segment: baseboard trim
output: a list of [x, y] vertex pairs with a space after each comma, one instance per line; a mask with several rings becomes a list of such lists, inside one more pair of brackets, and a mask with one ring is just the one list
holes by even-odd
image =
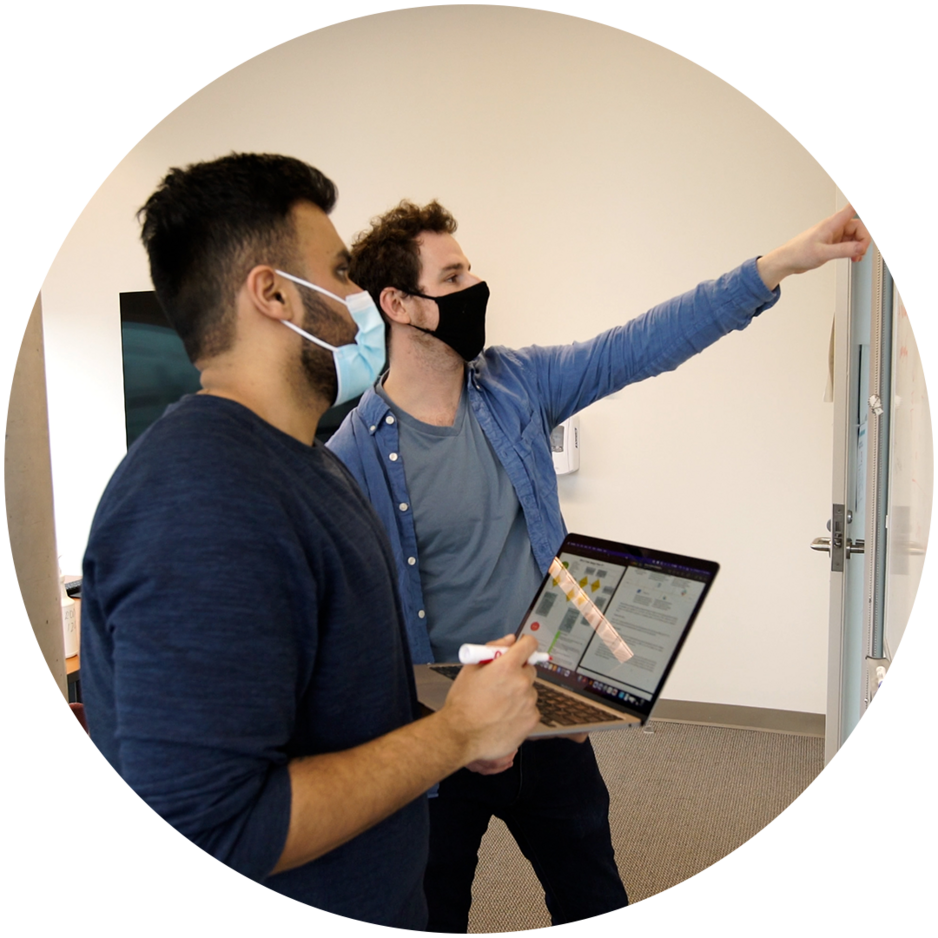
[[825, 714], [679, 700], [662, 699], [658, 700], [652, 715], [652, 721], [683, 723], [825, 738]]

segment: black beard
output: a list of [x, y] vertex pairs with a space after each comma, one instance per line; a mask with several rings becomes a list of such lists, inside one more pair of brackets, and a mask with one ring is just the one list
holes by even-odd
[[[313, 392], [327, 401], [331, 407], [338, 395], [338, 383], [333, 356], [331, 352], [314, 343], [304, 340], [301, 352], [300, 362], [308, 385]], [[330, 322], [334, 315], [317, 294], [305, 290], [301, 291], [305, 314], [302, 328], [312, 335], [334, 344], [329, 337], [323, 335], [323, 326]]]

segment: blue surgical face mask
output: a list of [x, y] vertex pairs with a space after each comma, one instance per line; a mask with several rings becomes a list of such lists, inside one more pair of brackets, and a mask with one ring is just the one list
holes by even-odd
[[345, 305], [359, 329], [352, 343], [336, 347], [310, 334], [287, 320], [283, 324], [311, 342], [332, 352], [336, 373], [338, 390], [333, 406], [346, 402], [357, 396], [373, 384], [386, 360], [385, 325], [370, 295], [364, 291], [342, 298], [314, 284], [277, 269], [276, 273], [298, 284], [323, 294]]

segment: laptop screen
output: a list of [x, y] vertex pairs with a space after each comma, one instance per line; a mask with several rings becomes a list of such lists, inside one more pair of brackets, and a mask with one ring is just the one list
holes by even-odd
[[568, 535], [527, 613], [517, 635], [530, 634], [538, 640], [539, 650], [550, 653], [551, 661], [538, 667], [539, 677], [577, 690], [610, 706], [647, 718], [718, 570], [717, 563], [576, 535]]

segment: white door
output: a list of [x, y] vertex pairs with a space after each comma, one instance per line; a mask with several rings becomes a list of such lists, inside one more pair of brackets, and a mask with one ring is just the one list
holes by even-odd
[[873, 245], [862, 263], [838, 268], [837, 303], [833, 341], [834, 452], [831, 517], [827, 533], [810, 545], [828, 555], [830, 564], [830, 622], [825, 760], [829, 761], [856, 726], [886, 672], [907, 621], [921, 573], [930, 520], [932, 492], [932, 439], [927, 396], [920, 362], [908, 318], [883, 258]]

